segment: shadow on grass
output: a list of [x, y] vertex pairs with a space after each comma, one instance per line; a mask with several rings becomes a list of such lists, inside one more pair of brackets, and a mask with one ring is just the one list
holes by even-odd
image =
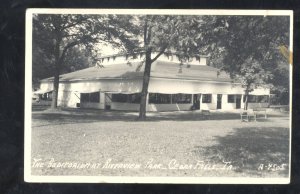
[[[230, 161], [233, 167], [237, 167], [235, 170], [236, 172], [245, 173], [246, 175], [267, 176], [274, 173], [282, 177], [287, 177], [289, 169], [289, 131], [287, 128], [275, 127], [265, 127], [249, 128], [235, 128], [233, 133], [223, 137], [217, 136], [215, 138], [218, 144], [210, 147], [200, 147], [202, 146], [195, 147], [194, 153], [211, 161]], [[282, 165], [283, 163], [285, 167], [281, 170], [275, 170], [275, 166]], [[264, 165], [262, 169], [258, 169], [262, 163]], [[273, 164], [273, 167], [268, 166]]]
[[[196, 115], [188, 114], [175, 114], [161, 115], [157, 114], [148, 116], [145, 121], [138, 121], [136, 113], [125, 112], [121, 111], [103, 111], [96, 113], [69, 113], [65, 114], [65, 112], [58, 113], [52, 112], [41, 112], [33, 115], [33, 119], [35, 119], [43, 122], [44, 121], [49, 124], [44, 124], [39, 126], [54, 125], [68, 124], [79, 123], [104, 122], [111, 121], [138, 122], [148, 122], [171, 121], [204, 121], [209, 119], [200, 115], [194, 114]], [[228, 114], [220, 118], [214, 117], [213, 119], [212, 116], [209, 120], [227, 120], [240, 119], [236, 114]]]
[[[38, 126], [67, 124], [80, 123], [86, 123], [108, 121], [119, 121], [130, 122], [137, 121], [138, 112], [123, 111], [109, 110], [87, 109], [65, 108], [55, 111], [51, 111], [48, 106], [33, 106], [32, 109], [33, 114], [33, 118], [43, 122], [43, 124]], [[144, 122], [151, 121], [151, 122], [168, 121], [195, 121], [218, 120], [240, 120], [240, 113], [228, 113], [216, 112], [212, 113], [209, 117], [202, 115], [200, 111], [181, 111], [179, 112], [153, 112], [147, 113], [148, 116]], [[258, 119], [258, 122], [264, 122], [266, 119]]]
[[50, 108], [50, 106], [35, 104], [33, 105], [32, 106], [32, 112], [42, 111], [46, 110]]

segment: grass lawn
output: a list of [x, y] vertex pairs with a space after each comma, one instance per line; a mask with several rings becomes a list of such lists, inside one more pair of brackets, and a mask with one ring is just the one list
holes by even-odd
[[267, 120], [261, 118], [256, 122], [241, 122], [239, 113], [229, 113], [213, 112], [210, 120], [202, 118], [197, 111], [157, 113], [150, 113], [148, 121], [134, 121], [138, 113], [115, 111], [88, 110], [72, 109], [64, 109], [60, 111], [54, 112], [35, 107], [32, 116], [32, 161], [35, 165], [32, 169], [32, 175], [86, 175], [135, 176], [198, 176], [207, 177], [212, 176], [237, 177], [287, 177], [289, 169], [289, 119], [287, 115], [279, 114], [271, 114]]

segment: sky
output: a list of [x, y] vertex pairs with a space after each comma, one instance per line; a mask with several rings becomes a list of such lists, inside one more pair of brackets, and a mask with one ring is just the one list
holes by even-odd
[[105, 56], [110, 55], [118, 54], [119, 50], [116, 49], [109, 45], [99, 44], [99, 46], [98, 46], [100, 50], [101, 56]]

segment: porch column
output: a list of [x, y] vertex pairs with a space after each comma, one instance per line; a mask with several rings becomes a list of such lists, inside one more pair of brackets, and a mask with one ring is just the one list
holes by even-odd
[[149, 109], [148, 104], [149, 106], [149, 93], [148, 91], [146, 98], [146, 111], [147, 113]]
[[99, 101], [100, 105], [100, 109], [105, 109], [105, 93], [100, 91], [100, 103]]

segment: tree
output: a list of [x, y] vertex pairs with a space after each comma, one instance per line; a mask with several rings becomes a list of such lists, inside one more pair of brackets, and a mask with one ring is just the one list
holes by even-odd
[[210, 54], [211, 59], [209, 64], [229, 73], [233, 79], [238, 79], [242, 84], [245, 89], [246, 104], [244, 108], [247, 108], [247, 98], [249, 93], [255, 88], [265, 86], [276, 85], [273, 78], [276, 73], [280, 74], [281, 71], [279, 63], [283, 58], [278, 49], [278, 45], [288, 45], [288, 17], [260, 16], [208, 16], [174, 15], [95, 15], [39, 15], [39, 17], [34, 23], [37, 30], [33, 30], [40, 41], [48, 41], [48, 52], [45, 52], [55, 68], [54, 85], [54, 99], [51, 107], [56, 107], [59, 78], [61, 67], [65, 60], [66, 54], [74, 47], [84, 48], [88, 51], [95, 51], [94, 45], [100, 41], [111, 44], [120, 48], [122, 52], [131, 53], [145, 53], [144, 66], [144, 71], [139, 114], [139, 119], [143, 121], [146, 117], [146, 103], [152, 63], [153, 64], [164, 52], [175, 52], [182, 62], [188, 61], [190, 57], [197, 56], [202, 53]]
[[135, 22], [136, 25], [141, 27], [140, 33], [137, 39], [141, 41], [135, 46], [135, 51], [141, 52], [145, 53], [145, 57], [144, 64], [145, 64], [144, 71], [143, 82], [142, 86], [140, 107], [139, 114], [139, 120], [144, 120], [146, 117], [146, 104], [148, 92], [148, 88], [150, 79], [151, 67], [154, 62], [165, 52], [176, 52], [178, 57], [182, 62], [187, 61], [189, 57], [197, 55], [198, 56], [201, 52], [202, 44], [198, 44], [196, 43], [203, 39], [202, 33], [206, 31], [206, 30], [202, 16], [164, 15], [146, 15], [144, 16], [139, 16], [135, 17], [136, 21]]
[[222, 56], [222, 60], [214, 61], [214, 57], [212, 57], [213, 65], [216, 66], [230, 74], [232, 78], [241, 82], [245, 90], [245, 103], [244, 109], [248, 109], [248, 95], [254, 89], [260, 87], [270, 88], [274, 91], [275, 90], [287, 91], [289, 87], [289, 79], [288, 68], [289, 66], [280, 52], [279, 46], [284, 45], [288, 45], [289, 37], [289, 18], [282, 16], [227, 16], [218, 16], [213, 25], [224, 26], [218, 30], [213, 30], [208, 38], [211, 44], [216, 44], [213, 53], [217, 56]]
[[[54, 74], [54, 69], [53, 61], [49, 60], [45, 55], [46, 53], [41, 50], [41, 48], [48, 48], [49, 46], [48, 44], [38, 43], [34, 43], [33, 46], [33, 56], [32, 63], [33, 61], [32, 70], [32, 80], [33, 86], [38, 86], [39, 84], [39, 80], [46, 78], [52, 77]], [[78, 48], [79, 47], [74, 47], [73, 49], [69, 50], [70, 51], [66, 54], [63, 65], [62, 63], [60, 73], [63, 74], [82, 69], [89, 67], [89, 65], [93, 64], [92, 59], [93, 58], [90, 58], [86, 52], [86, 50]]]
[[[108, 43], [124, 49], [131, 49], [134, 42], [132, 40], [131, 34], [127, 34], [123, 33], [127, 27], [123, 25], [122, 22], [130, 20], [131, 16], [126, 16], [119, 20], [118, 21], [113, 18], [106, 15], [78, 15], [56, 14], [49, 15], [47, 14], [42, 14], [33, 16], [33, 46], [36, 52], [32, 53], [35, 55], [34, 59], [39, 59], [43, 58], [43, 61], [33, 61], [34, 66], [41, 65], [40, 62], [46, 62], [45, 67], [52, 70], [54, 78], [53, 85], [53, 95], [51, 108], [57, 108], [57, 101], [59, 86], [59, 76], [66, 67], [70, 55], [75, 52], [82, 51], [89, 53], [90, 57], [93, 61], [92, 63], [97, 63], [98, 50], [97, 43]], [[78, 57], [76, 59], [78, 62]]]
[[[279, 45], [288, 45], [289, 37], [289, 17], [267, 16], [170, 16], [147, 16], [141, 17], [144, 29], [143, 40], [144, 50], [146, 54], [144, 77], [143, 81], [142, 98], [140, 108], [139, 118], [144, 119], [146, 115], [146, 98], [148, 91], [148, 86], [150, 77], [151, 65], [164, 51], [176, 51], [181, 61], [185, 61], [190, 57], [202, 53], [208, 53], [211, 57], [209, 64], [229, 73], [234, 80], [238, 80], [245, 89], [245, 110], [248, 106], [248, 96], [250, 92], [259, 87], [271, 88], [272, 90], [282, 88], [288, 89], [288, 65], [279, 51]], [[286, 77], [285, 82], [278, 83], [278, 79], [280, 75]], [[151, 58], [153, 51], [159, 51], [157, 55]]]

